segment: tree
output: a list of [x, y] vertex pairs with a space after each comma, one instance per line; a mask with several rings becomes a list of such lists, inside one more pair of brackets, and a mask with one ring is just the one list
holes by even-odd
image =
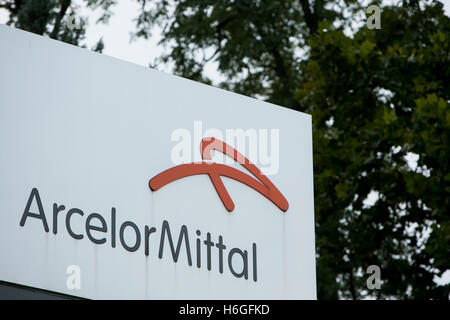
[[[336, 20], [343, 17], [341, 1], [328, 1], [328, 5], [324, 7], [324, 1], [317, 1], [312, 5], [307, 1], [287, 0], [283, 1], [263, 0], [258, 1], [248, 0], [233, 1], [229, 0], [212, 1], [198, 0], [187, 0], [174, 3], [163, 0], [154, 1], [138, 0], [142, 5], [141, 13], [136, 19], [138, 29], [134, 36], [147, 38], [151, 36], [152, 27], [157, 24], [163, 28], [163, 43], [171, 46], [169, 54], [161, 57], [160, 63], [174, 63], [174, 73], [194, 80], [211, 83], [210, 79], [206, 78], [203, 72], [206, 63], [215, 60], [218, 64], [218, 70], [227, 78], [225, 82], [218, 84], [223, 88], [251, 96], [258, 96], [287, 107], [299, 107], [294, 97], [300, 74], [301, 49], [309, 35], [316, 33], [320, 19]], [[345, 1], [347, 9], [354, 10], [358, 7], [356, 1]], [[326, 9], [331, 6], [335, 6], [338, 10]]]
[[[5, 9], [9, 14], [9, 20], [6, 24], [41, 35], [45, 35], [51, 38], [75, 45], [86, 46], [82, 44], [85, 35], [87, 19], [78, 14], [79, 8], [70, 0], [0, 0], [0, 9]], [[107, 22], [112, 13], [110, 8], [117, 2], [114, 0], [84, 0], [85, 6], [91, 9], [102, 8], [102, 13], [97, 22]], [[103, 50], [103, 42], [101, 38], [94, 48]]]
[[[404, 1], [397, 6], [383, 8], [381, 29], [370, 30], [365, 27], [355, 30], [351, 36], [344, 32], [364, 9], [357, 1], [334, 2], [289, 0], [285, 1], [263, 0], [218, 1], [186, 0], [174, 3], [163, 0], [147, 1], [141, 0], [142, 10], [136, 21], [138, 37], [149, 37], [154, 24], [162, 26], [164, 43], [170, 46], [169, 53], [161, 58], [160, 63], [173, 63], [175, 72], [190, 79], [211, 83], [204, 73], [205, 64], [214, 61], [225, 81], [218, 86], [312, 114], [313, 118], [316, 223], [317, 243], [318, 297], [322, 299], [377, 297], [382, 298], [432, 298], [449, 299], [450, 285], [438, 286], [433, 279], [450, 268], [449, 173], [449, 130], [450, 120], [449, 49], [450, 19], [443, 14], [442, 6], [439, 2]], [[380, 290], [367, 290], [365, 271], [370, 264], [381, 267], [382, 285]], [[412, 156], [418, 158], [416, 166], [407, 164]]]
[[[315, 179], [318, 232], [319, 278], [330, 273], [341, 280], [337, 284], [344, 297], [358, 298], [367, 294], [364, 273], [368, 265], [380, 265], [383, 276], [383, 285], [377, 296], [383, 298], [393, 297], [406, 298], [448, 298], [449, 286], [437, 286], [432, 279], [450, 268], [449, 198], [449, 123], [448, 104], [450, 100], [449, 81], [449, 49], [450, 19], [443, 14], [442, 5], [436, 4], [421, 10], [416, 6], [384, 8], [381, 30], [362, 29], [351, 38], [325, 24], [318, 36], [310, 39], [311, 57], [303, 66], [303, 82], [296, 96], [305, 109], [313, 115], [315, 146]], [[419, 155], [417, 167], [413, 169], [407, 164], [407, 154]], [[371, 191], [379, 195], [373, 206], [363, 203]], [[319, 288], [322, 296], [326, 296], [330, 285], [322, 284]]]

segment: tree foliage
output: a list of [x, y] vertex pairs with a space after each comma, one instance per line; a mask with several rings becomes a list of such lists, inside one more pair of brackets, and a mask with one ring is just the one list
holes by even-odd
[[[175, 2], [164, 0], [140, 0], [142, 9], [137, 21], [137, 37], [150, 37], [153, 26], [157, 23], [163, 30], [163, 42], [170, 50], [159, 62], [173, 64], [176, 73], [195, 80], [212, 83], [205, 75], [205, 65], [212, 61], [217, 64], [217, 70], [226, 79], [218, 86], [312, 114], [313, 119], [318, 288], [318, 296], [322, 299], [375, 297], [380, 298], [449, 298], [450, 285], [437, 285], [434, 279], [450, 268], [450, 200], [449, 146], [450, 58], [449, 53], [450, 19], [443, 14], [442, 6], [439, 2], [407, 1], [383, 9], [380, 29], [369, 30], [364, 25], [352, 34], [344, 32], [364, 9], [358, 1], [325, 1], [223, 0], [218, 1], [186, 0]], [[381, 266], [382, 290], [367, 290], [365, 271], [369, 265]]]
[[[444, 15], [441, 3], [434, 1], [402, 1], [382, 9], [381, 29], [370, 30], [364, 25], [365, 17], [362, 2], [355, 0], [326, 1], [318, 0], [137, 0], [141, 5], [135, 37], [150, 38], [156, 24], [162, 28], [163, 38], [162, 43], [168, 47], [168, 53], [162, 56], [158, 63], [172, 65], [175, 73], [194, 80], [211, 83], [204, 70], [212, 62], [224, 80], [216, 85], [223, 88], [312, 114], [314, 145], [314, 172], [318, 297], [324, 299], [377, 297], [375, 298], [449, 299], [450, 285], [438, 285], [434, 279], [450, 269], [450, 174], [449, 170], [450, 84], [450, 19]], [[71, 0], [0, 0], [0, 7], [9, 11], [9, 25], [76, 45], [82, 45], [87, 23]], [[381, 290], [369, 290], [366, 285], [366, 270], [369, 265], [380, 265], [382, 282]], [[105, 0], [84, 0], [84, 6], [93, 9], [99, 7], [104, 11], [98, 22], [107, 22], [115, 1]], [[67, 27], [69, 15], [79, 19], [82, 28], [72, 29]], [[93, 50], [102, 52], [104, 45], [101, 38]]]
[[[283, 1], [263, 0], [241, 0], [237, 1], [225, 0], [214, 1], [196, 0], [186, 0], [175, 2], [163, 0], [159, 1], [138, 0], [142, 5], [141, 14], [136, 18], [138, 30], [134, 36], [147, 38], [151, 36], [152, 27], [157, 24], [163, 28], [163, 38], [162, 43], [170, 47], [169, 53], [161, 58], [161, 63], [173, 63], [175, 72], [182, 76], [207, 83], [211, 82], [203, 73], [205, 65], [211, 61], [216, 61], [218, 71], [226, 77], [226, 81], [219, 84], [223, 88], [251, 96], [260, 96], [278, 104], [289, 107], [297, 107], [298, 105], [294, 98], [296, 88], [299, 82], [301, 54], [308, 36], [317, 32], [319, 17], [326, 18], [331, 21], [341, 18], [343, 9], [340, 5], [341, 1], [329, 1], [326, 9], [322, 0], [311, 6], [307, 1], [287, 0]], [[357, 1], [345, 1], [348, 10], [354, 10], [351, 5]], [[336, 6], [339, 10], [327, 9], [330, 6]]]

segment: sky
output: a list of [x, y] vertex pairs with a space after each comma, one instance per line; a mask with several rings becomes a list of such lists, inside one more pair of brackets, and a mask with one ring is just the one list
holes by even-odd
[[[131, 34], [135, 29], [135, 22], [133, 21], [138, 15], [140, 7], [135, 1], [123, 0], [118, 0], [118, 4], [113, 9], [113, 15], [107, 24], [94, 24], [99, 15], [99, 10], [93, 11], [85, 9], [81, 15], [89, 17], [86, 35], [86, 40], [88, 47], [93, 47], [102, 36], [105, 45], [104, 54], [140, 65], [147, 66], [151, 63], [165, 51], [164, 47], [158, 44], [161, 39], [160, 30], [155, 29], [150, 40], [141, 38], [131, 41]], [[216, 83], [223, 79], [216, 70], [216, 65], [213, 63], [207, 64], [206, 75]], [[444, 274], [442, 278], [435, 280], [440, 284], [444, 284], [450, 282], [450, 270]], [[0, 10], [0, 23], [4, 24], [8, 21], [8, 16], [4, 10]], [[442, 0], [446, 14], [450, 17], [450, 0]], [[367, 205], [373, 204], [378, 198], [378, 194], [370, 194], [367, 200]], [[169, 68], [158, 67], [161, 71], [170, 72]], [[83, 0], [75, 0], [82, 7]], [[414, 167], [414, 161], [410, 162], [408, 158], [410, 166]]]

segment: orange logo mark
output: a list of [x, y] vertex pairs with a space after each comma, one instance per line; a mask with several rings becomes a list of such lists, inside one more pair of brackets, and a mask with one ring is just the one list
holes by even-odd
[[149, 186], [151, 190], [156, 191], [168, 184], [176, 180], [190, 176], [204, 174], [208, 174], [222, 202], [227, 210], [231, 212], [235, 207], [234, 203], [225, 187], [221, 178], [223, 176], [233, 179], [249, 186], [263, 195], [283, 211], [287, 210], [289, 205], [286, 199], [270, 180], [253, 164], [245, 157], [235, 149], [219, 139], [213, 138], [204, 138], [201, 142], [200, 149], [203, 160], [211, 160], [211, 151], [216, 150], [225, 154], [236, 161], [256, 177], [256, 179], [245, 173], [232, 167], [213, 162], [205, 162], [205, 161], [179, 165], [166, 170], [152, 178], [149, 182]]

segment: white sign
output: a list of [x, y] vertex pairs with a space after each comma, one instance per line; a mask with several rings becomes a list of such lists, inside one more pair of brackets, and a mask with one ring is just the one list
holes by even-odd
[[104, 299], [316, 299], [311, 116], [136, 65], [5, 26], [0, 26], [0, 215], [0, 280], [87, 298]]

